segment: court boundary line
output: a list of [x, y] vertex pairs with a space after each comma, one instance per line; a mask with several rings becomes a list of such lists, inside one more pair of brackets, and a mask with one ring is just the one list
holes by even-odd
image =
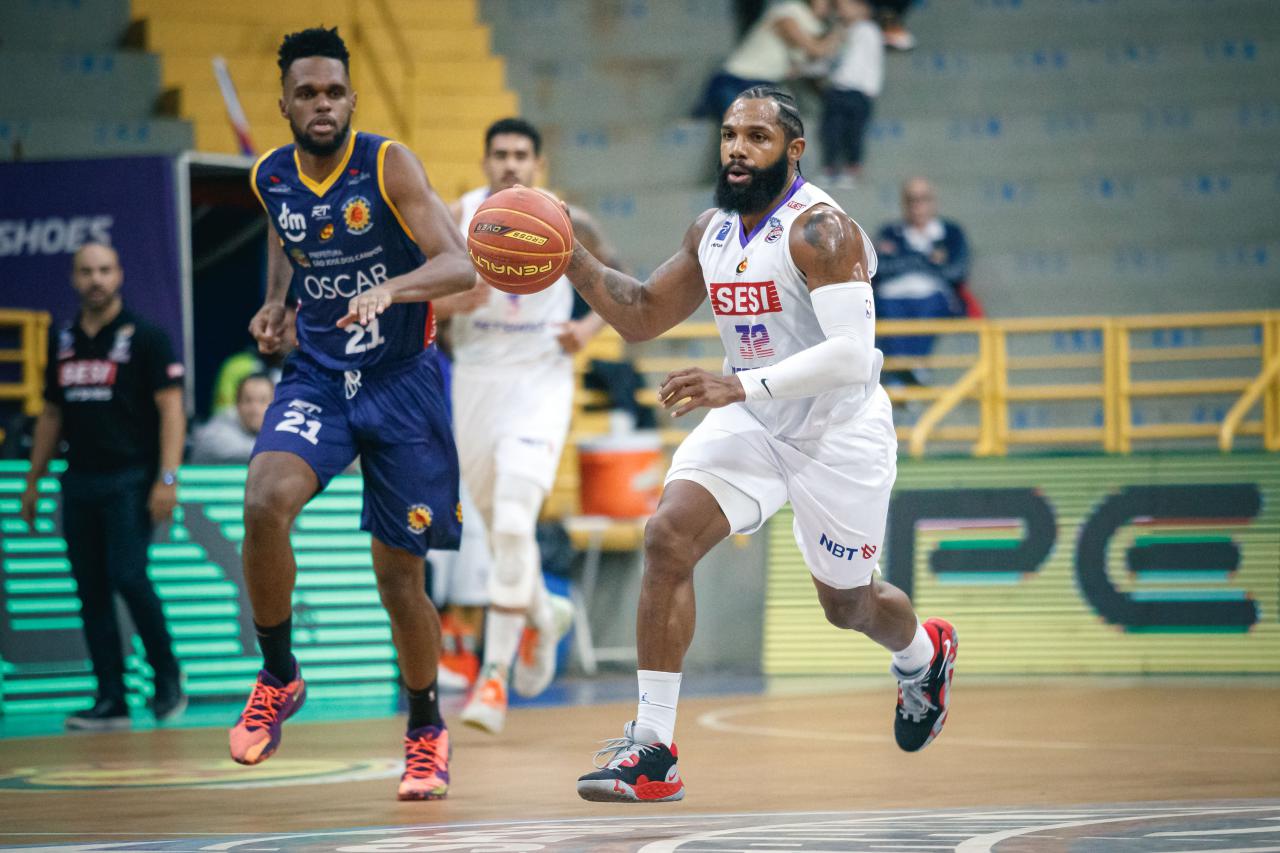
[[[787, 710], [798, 695], [782, 699], [770, 699], [739, 704], [734, 707], [705, 712], [696, 718], [696, 723], [705, 728], [724, 733], [790, 739], [841, 741], [841, 742], [882, 744], [894, 742], [889, 735], [830, 732], [821, 733], [766, 726], [756, 726], [730, 722], [729, 718], [749, 713], [756, 713], [777, 708]], [[1167, 751], [1172, 747], [1168, 743], [1154, 744], [1097, 743], [1073, 741], [1045, 741], [963, 737], [955, 736], [944, 741], [950, 746], [971, 748], [1038, 749], [1065, 751], [1091, 751], [1101, 749], [1143, 752]], [[1266, 747], [1206, 746], [1202, 744], [1171, 745], [1181, 751], [1236, 755], [1280, 755], [1280, 748]], [[840, 698], [839, 694], [821, 694], [808, 699], [829, 699]]]

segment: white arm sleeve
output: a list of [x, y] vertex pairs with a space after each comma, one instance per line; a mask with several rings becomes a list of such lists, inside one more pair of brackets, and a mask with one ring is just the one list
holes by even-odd
[[824, 341], [790, 356], [771, 366], [746, 370], [736, 374], [742, 383], [747, 401], [810, 397], [843, 387], [870, 383], [878, 372], [879, 360], [874, 344], [875, 321], [871, 285], [865, 282], [848, 282], [822, 286], [809, 293], [816, 317], [826, 337]]

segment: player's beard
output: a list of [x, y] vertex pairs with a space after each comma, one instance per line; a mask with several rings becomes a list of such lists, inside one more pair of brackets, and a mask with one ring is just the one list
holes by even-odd
[[305, 152], [318, 157], [324, 157], [334, 154], [345, 146], [350, 129], [350, 119], [349, 119], [332, 138], [329, 142], [324, 143], [318, 142], [310, 137], [305, 129], [300, 129], [291, 119], [290, 124], [296, 145]]
[[785, 155], [780, 155], [774, 164], [761, 168], [744, 167], [751, 173], [751, 180], [743, 186], [734, 186], [727, 181], [728, 169], [733, 163], [722, 166], [718, 176], [715, 192], [715, 202], [720, 209], [747, 216], [765, 211], [770, 203], [782, 192], [788, 178], [789, 162]]

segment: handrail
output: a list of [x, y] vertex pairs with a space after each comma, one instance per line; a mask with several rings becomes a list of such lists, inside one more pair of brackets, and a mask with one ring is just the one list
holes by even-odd
[[20, 335], [17, 349], [2, 351], [7, 355], [15, 356], [11, 360], [20, 361], [21, 380], [15, 383], [0, 383], [0, 399], [11, 399], [21, 401], [24, 414], [31, 416], [38, 415], [43, 406], [42, 399], [43, 374], [47, 350], [47, 335], [51, 320], [49, 312], [14, 309], [0, 309], [0, 326], [16, 326]]
[[[1217, 438], [1225, 425], [1231, 436], [1261, 436], [1264, 449], [1280, 451], [1280, 387], [1273, 363], [1280, 360], [1280, 312], [1232, 311], [1226, 312], [1123, 316], [1029, 317], [989, 319], [882, 320], [877, 325], [877, 337], [940, 335], [959, 343], [928, 356], [894, 356], [885, 360], [885, 370], [929, 368], [946, 374], [937, 384], [893, 386], [888, 389], [893, 403], [924, 403], [926, 409], [915, 425], [899, 427], [902, 440], [916, 456], [938, 441], [969, 443], [974, 455], [1002, 455], [1013, 445], [1093, 444], [1107, 453], [1130, 453], [1135, 441]], [[1133, 419], [1152, 410], [1147, 400], [1245, 395], [1236, 406], [1245, 408], [1227, 423], [1199, 418], [1185, 422], [1166, 416], [1147, 423]], [[1014, 413], [1026, 406], [1073, 406], [1076, 413], [1091, 400], [1100, 405], [1092, 425], [1068, 421], [1010, 424]], [[655, 371], [689, 363], [713, 368], [720, 358], [700, 348], [681, 357], [676, 349], [638, 359], [637, 365]], [[702, 321], [683, 324], [660, 337], [682, 348], [691, 340], [710, 341], [719, 337], [716, 325]], [[977, 426], [947, 425], [947, 420], [965, 400], [977, 400]], [[1082, 350], [1059, 345], [1058, 334], [1086, 338]], [[1247, 420], [1248, 406], [1263, 401], [1261, 419]], [[1239, 333], [1261, 329], [1261, 339], [1242, 340]], [[1013, 382], [1030, 371], [1042, 371], [1029, 382]], [[1178, 335], [1165, 344], [1160, 329]], [[1222, 367], [1196, 370], [1198, 362]], [[969, 341], [977, 335], [977, 353]]]
[[1247, 412], [1258, 400], [1266, 390], [1268, 386], [1280, 376], [1280, 357], [1268, 364], [1264, 369], [1249, 385], [1238, 400], [1234, 403], [1223, 419], [1218, 438], [1220, 449], [1224, 452], [1230, 452], [1234, 441], [1234, 436]]
[[397, 94], [388, 74], [376, 50], [368, 49], [367, 32], [360, 18], [359, 9], [366, 8], [371, 4], [351, 0], [350, 11], [354, 43], [360, 46], [363, 51], [363, 59], [370, 69], [384, 97], [399, 131], [399, 139], [407, 146], [412, 147], [416, 128], [416, 64], [387, 0], [372, 0], [372, 5], [376, 10], [381, 23], [389, 35], [394, 49], [402, 65], [403, 71], [401, 91]]
[[987, 377], [988, 365], [980, 360], [971, 367], [958, 382], [951, 386], [943, 396], [939, 397], [920, 418], [913, 429], [910, 444], [912, 456], [923, 457], [926, 442], [929, 434], [937, 424], [941, 420], [964, 399], [970, 395], [975, 387]]

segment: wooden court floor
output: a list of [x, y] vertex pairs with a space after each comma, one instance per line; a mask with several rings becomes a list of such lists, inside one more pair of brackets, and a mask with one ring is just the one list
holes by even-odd
[[227, 760], [224, 729], [180, 729], [0, 740], [0, 846], [141, 840], [162, 837], [307, 832], [365, 827], [563, 819], [692, 819], [704, 815], [1005, 807], [1061, 807], [1073, 804], [1183, 802], [1280, 798], [1280, 684], [1275, 681], [1003, 682], [967, 685], [958, 674], [949, 722], [941, 738], [918, 755], [901, 754], [892, 742], [892, 684], [827, 692], [682, 699], [677, 739], [688, 793], [682, 803], [638, 806], [584, 803], [575, 796], [574, 778], [589, 769], [595, 740], [618, 735], [634, 704], [514, 709], [504, 733], [497, 738], [455, 725], [451, 796], [442, 802], [400, 803], [395, 798], [401, 720], [307, 723], [306, 712], [286, 726], [281, 752], [259, 768], [240, 768]]

